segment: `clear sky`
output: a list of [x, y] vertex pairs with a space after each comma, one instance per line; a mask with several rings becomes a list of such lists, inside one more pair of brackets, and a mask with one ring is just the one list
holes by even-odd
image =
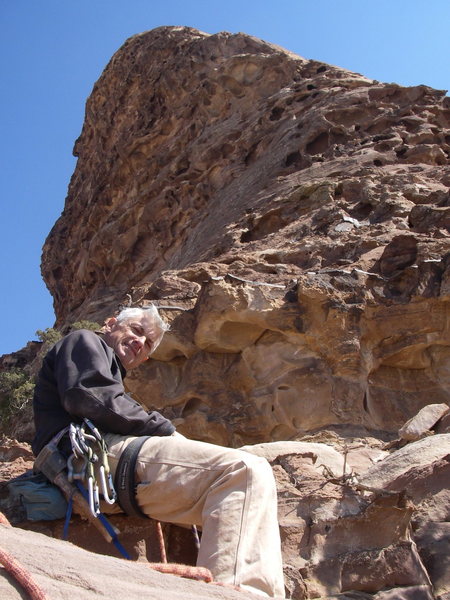
[[306, 58], [327, 62], [384, 82], [394, 82], [408, 86], [423, 84], [447, 91], [450, 87], [450, 0], [91, 0], [0, 0], [1, 147], [0, 192], [1, 196], [0, 243], [1, 314], [0, 355], [18, 350], [35, 337], [35, 330], [53, 326], [52, 300], [40, 276], [41, 249], [47, 235], [63, 209], [68, 183], [75, 166], [72, 149], [83, 125], [85, 100], [112, 55], [129, 36], [163, 25], [187, 25], [212, 34], [221, 31], [244, 32], [282, 46]]

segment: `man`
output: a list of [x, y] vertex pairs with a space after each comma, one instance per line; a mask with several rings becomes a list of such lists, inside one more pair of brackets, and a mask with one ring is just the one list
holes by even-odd
[[138, 436], [151, 436], [142, 446], [136, 464], [136, 502], [145, 514], [157, 520], [201, 527], [202, 535], [197, 564], [210, 569], [216, 581], [237, 585], [252, 592], [273, 597], [284, 597], [284, 592], [275, 487], [272, 471], [266, 460], [245, 452], [187, 439], [176, 432], [174, 426], [156, 411], [148, 413], [124, 391], [123, 382], [127, 370], [140, 366], [157, 347], [168, 327], [160, 317], [155, 307], [124, 309], [118, 316], [107, 319], [100, 335], [86, 330], [72, 332], [56, 344], [45, 357], [35, 390], [34, 407], [36, 434], [32, 448], [36, 455], [58, 432], [71, 423], [88, 417], [103, 434], [108, 445], [111, 469], [114, 474], [122, 451]]

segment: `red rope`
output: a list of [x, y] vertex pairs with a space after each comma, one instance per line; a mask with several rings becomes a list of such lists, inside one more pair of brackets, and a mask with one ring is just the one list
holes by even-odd
[[171, 574], [208, 583], [214, 582], [211, 572], [205, 567], [199, 567], [174, 563], [148, 563], [148, 566], [152, 569], [162, 573]]
[[16, 560], [7, 552], [0, 548], [0, 562], [6, 570], [9, 573], [19, 582], [29, 595], [31, 600], [48, 600], [47, 596], [41, 588], [34, 582], [30, 573]]
[[11, 525], [9, 521], [5, 515], [1, 512], [0, 513], [0, 523], [8, 526], [12, 526]]
[[161, 560], [162, 563], [167, 563], [167, 556], [166, 552], [164, 536], [163, 533], [161, 523], [160, 521], [156, 521], [156, 528], [159, 545]]
[[[0, 562], [8, 573], [10, 573], [16, 580], [27, 592], [31, 600], [48, 600], [47, 596], [41, 588], [34, 582], [31, 574], [13, 557], [7, 552], [0, 547]], [[11, 527], [11, 525], [5, 515], [0, 511], [0, 523]]]
[[155, 521], [161, 559], [161, 563], [148, 563], [150, 568], [162, 573], [171, 574], [195, 580], [203, 581], [207, 583], [213, 582], [213, 577], [210, 571], [204, 567], [198, 567], [175, 563], [168, 563], [164, 537], [162, 526], [160, 521]]

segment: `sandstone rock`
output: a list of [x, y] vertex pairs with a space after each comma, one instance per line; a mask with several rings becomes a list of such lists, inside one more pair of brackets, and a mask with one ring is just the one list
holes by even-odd
[[396, 586], [421, 586], [430, 593], [430, 581], [414, 542], [411, 538], [409, 525], [414, 507], [397, 494], [370, 493], [362, 489], [344, 474], [344, 462], [342, 457], [337, 458], [337, 452], [324, 444], [301, 442], [278, 442], [243, 448], [266, 458], [271, 462], [277, 481], [279, 497], [279, 513], [287, 589], [294, 589], [299, 598], [328, 597], [331, 592], [339, 594], [351, 589], [373, 594], [384, 588]]
[[398, 587], [393, 589], [381, 591], [373, 596], [374, 600], [431, 600], [435, 597], [428, 586], [411, 586], [406, 588]]
[[436, 433], [450, 433], [450, 414], [446, 413], [438, 422], [436, 426]]
[[450, 521], [438, 523], [428, 523], [414, 533], [414, 536], [424, 565], [428, 572], [433, 583], [434, 594], [438, 597], [450, 593]]
[[421, 409], [418, 414], [404, 424], [399, 431], [399, 436], [405, 440], [414, 440], [418, 439], [425, 434], [444, 416], [450, 412], [450, 407], [446, 404], [430, 404]]
[[345, 465], [343, 457], [335, 450], [331, 447], [325, 444], [312, 443], [306, 442], [275, 442], [267, 444], [258, 444], [251, 446], [244, 446], [240, 449], [265, 458], [272, 463], [277, 460], [280, 456], [295, 455], [297, 460], [302, 459], [302, 461], [308, 464], [314, 469], [321, 473], [325, 471], [335, 477], [342, 476], [349, 471], [345, 469]]
[[[361, 484], [383, 489], [393, 489], [400, 491], [407, 477], [411, 478], [415, 477], [419, 480], [425, 469], [429, 468], [443, 460], [443, 468], [447, 462], [446, 458], [450, 453], [450, 434], [438, 434], [412, 443], [394, 452], [383, 460], [371, 467], [359, 480]], [[410, 485], [407, 492], [412, 493]]]
[[16, 440], [4, 437], [0, 439], [0, 512], [6, 512], [9, 519], [20, 520], [24, 517], [24, 513], [20, 508], [16, 506], [9, 494], [7, 487], [7, 483], [12, 479], [22, 474], [33, 466], [34, 458], [29, 444], [17, 442]]
[[[52, 600], [67, 600], [67, 598], [77, 598], [81, 600], [90, 600], [101, 597], [117, 600], [139, 598], [143, 597], [156, 600], [166, 596], [183, 599], [222, 599], [255, 598], [252, 594], [180, 578], [173, 575], [157, 573], [141, 563], [131, 562], [88, 552], [69, 543], [53, 539], [37, 533], [0, 525], [1, 539], [0, 546], [22, 564], [30, 573], [33, 579]], [[23, 592], [12, 577], [0, 569], [0, 597], [10, 600], [19, 600], [24, 597]]]
[[436, 403], [448, 403], [448, 300], [450, 293], [450, 265], [448, 257], [449, 100], [444, 93], [422, 86], [408, 88], [376, 82], [339, 68], [308, 60], [245, 34], [207, 34], [184, 27], [163, 27], [130, 38], [109, 63], [88, 100], [83, 131], [74, 148], [78, 159], [64, 210], [44, 245], [42, 270], [55, 301], [58, 327], [83, 318], [100, 321], [123, 302], [159, 304], [173, 328], [153, 360], [129, 379], [130, 388], [145, 405], [161, 408], [191, 437], [235, 446], [294, 438], [319, 428], [357, 424], [374, 431], [394, 432], [433, 398]]
[[450, 592], [450, 570], [447, 558], [448, 554], [450, 511], [450, 492], [448, 484], [450, 480], [450, 434], [438, 434], [409, 444], [370, 468], [358, 481], [362, 485], [389, 490], [404, 490], [416, 506], [412, 519], [414, 540], [416, 541], [421, 558], [433, 584], [437, 597], [443, 597]]
[[328, 596], [322, 600], [407, 600], [433, 600], [434, 597], [428, 586], [410, 586], [408, 587], [396, 587], [392, 589], [384, 590], [374, 595], [371, 595], [364, 592], [352, 591]]

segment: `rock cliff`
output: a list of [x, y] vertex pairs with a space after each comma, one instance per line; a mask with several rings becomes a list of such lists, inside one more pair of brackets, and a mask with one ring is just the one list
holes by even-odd
[[246, 443], [288, 439], [325, 426], [351, 424], [392, 433], [429, 401], [449, 403], [450, 183], [450, 101], [445, 93], [422, 86], [408, 88], [377, 82], [336, 67], [305, 59], [245, 34], [208, 35], [190, 28], [161, 28], [130, 38], [110, 61], [87, 102], [85, 124], [74, 149], [78, 159], [63, 213], [44, 244], [42, 272], [53, 297], [59, 327], [83, 318], [100, 321], [123, 303], [144, 304], [152, 300], [160, 306], [173, 327], [155, 358], [129, 384], [141, 401], [165, 410], [190, 436], [236, 446]]
[[[162, 410], [187, 437], [238, 447], [266, 456], [276, 474], [288, 598], [448, 600], [450, 596], [449, 534], [450, 376], [450, 165], [450, 101], [444, 92], [421, 86], [407, 88], [375, 81], [339, 68], [307, 59], [245, 34], [207, 34], [184, 27], [163, 27], [130, 38], [112, 58], [87, 100], [85, 124], [73, 150], [78, 158], [63, 212], [44, 245], [42, 272], [54, 299], [58, 328], [83, 319], [100, 321], [121, 306], [155, 303], [172, 326], [153, 359], [127, 378], [129, 390], [145, 405]], [[29, 451], [8, 440], [0, 446], [1, 480], [23, 469]], [[121, 522], [141, 559], [144, 544], [136, 525]], [[77, 544], [104, 553], [83, 534], [74, 533]], [[35, 530], [57, 536], [62, 524], [36, 526]], [[173, 559], [180, 559], [181, 532], [174, 533]], [[47, 576], [39, 565], [33, 567], [45, 583]], [[11, 548], [17, 542], [9, 531]]]

